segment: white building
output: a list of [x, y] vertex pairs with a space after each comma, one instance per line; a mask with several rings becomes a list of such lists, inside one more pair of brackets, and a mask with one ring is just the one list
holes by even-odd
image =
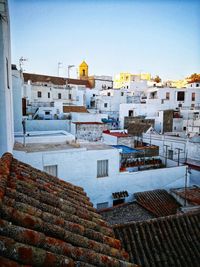
[[171, 135], [165, 135], [153, 134], [145, 133], [147, 134], [143, 134], [143, 141], [146, 142], [150, 143], [154, 145], [159, 146], [159, 154], [164, 157], [177, 161], [177, 166], [179, 161], [180, 162], [186, 162], [190, 168], [191, 185], [195, 184], [199, 186], [200, 184], [200, 138], [199, 136], [195, 136], [191, 138], [173, 136]]
[[[167, 110], [172, 109], [176, 110], [180, 110], [180, 112], [190, 112], [190, 110], [194, 110], [199, 109], [200, 105], [200, 92], [199, 88], [194, 87], [180, 88], [151, 88], [147, 89], [145, 93], [146, 95], [146, 99], [141, 99], [141, 103], [136, 103], [120, 104], [120, 112], [119, 116], [121, 129], [124, 127], [124, 116], [145, 116], [149, 118], [155, 118], [158, 122], [158, 124], [162, 123], [159, 117], [159, 111]], [[162, 124], [159, 128], [162, 129]], [[156, 129], [158, 131], [160, 130]]]
[[[14, 155], [16, 158], [33, 166], [41, 170], [44, 170], [76, 185], [82, 186], [87, 193], [95, 207], [106, 207], [114, 205], [113, 204], [112, 192], [128, 191], [129, 196], [125, 198], [125, 202], [133, 200], [133, 193], [148, 190], [159, 188], [163, 188], [168, 189], [174, 187], [184, 187], [186, 166], [181, 166], [175, 167], [173, 162], [169, 162], [170, 168], [165, 168], [160, 176], [162, 169], [152, 169], [147, 171], [125, 172], [119, 172], [120, 162], [120, 154], [119, 150], [110, 146], [100, 143], [67, 143], [62, 141], [62, 143], [32, 144], [28, 143], [26, 147], [18, 144], [15, 146]], [[47, 137], [50, 141], [50, 136]]]
[[27, 100], [27, 112], [33, 114], [34, 114], [37, 108], [42, 107], [55, 107], [57, 111], [56, 113], [58, 116], [63, 114], [63, 106], [68, 105], [86, 106], [86, 87], [89, 86], [87, 81], [83, 80], [74, 79], [70, 79], [58, 77], [42, 75], [37, 74], [23, 73], [24, 81], [24, 91], [23, 95]]
[[12, 89], [11, 66], [10, 41], [10, 27], [9, 18], [8, 5], [7, 0], [2, 0], [0, 3], [0, 61], [0, 156], [6, 151], [12, 152], [14, 140], [13, 132], [14, 134], [13, 119], [13, 112]]

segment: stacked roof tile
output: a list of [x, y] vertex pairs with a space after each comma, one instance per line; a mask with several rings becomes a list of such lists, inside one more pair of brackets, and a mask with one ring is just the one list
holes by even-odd
[[129, 252], [131, 262], [138, 264], [144, 267], [164, 267], [162, 266], [171, 267], [195, 267], [200, 266], [200, 223], [200, 212], [193, 213], [187, 214], [181, 214], [158, 218], [147, 221], [139, 222], [134, 222], [122, 225], [115, 226], [114, 230], [116, 237], [120, 239], [124, 248]]
[[146, 209], [151, 212], [158, 217], [172, 215], [172, 214], [176, 214], [178, 209], [180, 208], [180, 204], [165, 190], [158, 189], [156, 190], [147, 191], [136, 193], [134, 195], [138, 203]]
[[0, 266], [53, 266], [83, 266], [87, 267], [94, 266], [136, 266], [128, 262], [128, 254], [121, 248], [121, 244], [119, 240], [115, 239], [113, 231], [95, 210], [89, 200], [82, 188], [73, 185], [36, 169], [13, 158], [11, 154], [7, 153], [0, 159], [0, 262]]

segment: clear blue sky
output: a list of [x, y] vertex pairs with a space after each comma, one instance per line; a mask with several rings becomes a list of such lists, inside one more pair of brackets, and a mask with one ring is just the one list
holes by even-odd
[[165, 79], [180, 79], [194, 72], [200, 73], [200, 1], [166, 0], [161, 1], [151, 0], [130, 1], [126, 0], [70, 0], [9, 0], [11, 28], [12, 63], [17, 64], [21, 55], [29, 60], [23, 67], [28, 72], [56, 75], [58, 62], [63, 62], [63, 68], [60, 73], [66, 76], [68, 63], [78, 66], [83, 59], [89, 64], [89, 73], [99, 75], [113, 75], [120, 72], [129, 72], [134, 73], [149, 72], [153, 75], [159, 75]]

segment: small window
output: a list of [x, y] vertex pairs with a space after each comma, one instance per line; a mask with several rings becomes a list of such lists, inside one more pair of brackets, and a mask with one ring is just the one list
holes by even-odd
[[95, 94], [93, 94], [93, 97], [95, 97]]
[[192, 96], [192, 101], [195, 101], [195, 93], [193, 91]]
[[183, 127], [183, 131], [186, 131], [186, 127]]
[[104, 103], [104, 107], [107, 108], [108, 106], [108, 104], [106, 103]]
[[50, 115], [50, 111], [45, 111], [45, 115]]
[[57, 165], [51, 165], [47, 166], [44, 166], [44, 171], [49, 174], [57, 177]]
[[168, 92], [166, 92], [166, 100], [169, 100], [170, 98], [170, 93]]
[[58, 99], [61, 99], [62, 95], [61, 97], [61, 93], [58, 93]]
[[97, 203], [97, 209], [100, 210], [98, 209], [103, 209], [108, 208], [108, 202], [105, 202], [101, 203]]
[[176, 130], [176, 126], [174, 126], [174, 130]]
[[199, 87], [199, 84], [197, 82], [196, 87]]
[[177, 92], [177, 101], [184, 101], [185, 97], [185, 92], [181, 91], [179, 92]]
[[50, 98], [50, 92], [48, 92], [48, 98]]
[[121, 92], [121, 96], [124, 96], [124, 92]]
[[97, 163], [97, 178], [101, 177], [105, 177], [108, 176], [108, 160], [98, 160]]
[[69, 95], [69, 99], [72, 99], [72, 95], [70, 93]]
[[84, 68], [82, 71], [82, 76], [85, 76], [85, 72], [86, 73]]
[[110, 96], [111, 95], [109, 91], [107, 94], [107, 96]]
[[129, 113], [129, 117], [132, 117], [133, 115], [133, 110], [129, 110], [128, 115]]
[[43, 92], [39, 91], [37, 93], [38, 98], [41, 98], [42, 97], [42, 93]]
[[172, 160], [173, 160], [173, 150], [168, 150], [168, 158]]

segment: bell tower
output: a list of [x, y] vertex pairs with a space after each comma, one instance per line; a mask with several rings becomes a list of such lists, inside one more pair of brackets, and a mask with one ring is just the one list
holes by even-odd
[[82, 79], [88, 79], [88, 66], [86, 62], [84, 60], [79, 66], [79, 78]]

